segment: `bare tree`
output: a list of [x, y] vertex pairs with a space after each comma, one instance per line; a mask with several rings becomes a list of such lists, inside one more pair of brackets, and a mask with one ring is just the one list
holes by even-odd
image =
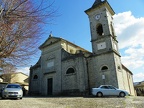
[[4, 66], [2, 72], [5, 74], [0, 75], [0, 79], [1, 78], [5, 81], [3, 82], [7, 82], [10, 83], [12, 78], [14, 78], [16, 74], [12, 74], [15, 72], [16, 72], [16, 70], [15, 66], [11, 65], [12, 64], [8, 64]]
[[54, 2], [47, 4], [45, 3], [49, 3], [43, 0], [38, 0], [36, 1], [40, 3], [39, 6], [37, 2], [37, 4], [32, 0], [0, 0], [0, 67], [2, 67], [8, 64], [14, 65], [18, 65], [21, 63], [23, 63], [28, 60], [30, 56], [36, 53], [39, 43], [40, 35], [41, 26], [42, 28], [41, 24], [50, 23], [49, 21], [53, 18], [57, 10], [51, 8]]

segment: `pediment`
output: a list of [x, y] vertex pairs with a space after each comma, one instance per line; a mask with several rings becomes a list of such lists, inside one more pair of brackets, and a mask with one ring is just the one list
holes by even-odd
[[39, 48], [41, 49], [48, 46], [61, 40], [61, 38], [55, 37], [49, 37]]

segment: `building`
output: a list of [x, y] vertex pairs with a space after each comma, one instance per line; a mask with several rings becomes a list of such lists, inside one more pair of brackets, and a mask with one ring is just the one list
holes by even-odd
[[0, 76], [3, 80], [3, 82], [14, 83], [27, 83], [28, 85], [28, 81], [25, 81], [28, 77], [29, 76], [21, 72], [13, 72], [15, 73], [11, 73], [1, 74]]
[[112, 17], [115, 13], [110, 5], [106, 0], [102, 1], [100, 0], [96, 0], [91, 8], [87, 9], [85, 12], [88, 16], [90, 25], [91, 35], [92, 53], [64, 39], [50, 35], [46, 41], [39, 47], [42, 53], [40, 58], [36, 64], [30, 68], [30, 75], [29, 92], [30, 94], [53, 95], [65, 94], [66, 95], [82, 95], [86, 93], [90, 93], [91, 88], [106, 84], [115, 86], [115, 87], [126, 90], [132, 95], [135, 95], [133, 83], [133, 76], [132, 72], [125, 67], [121, 62], [121, 57], [119, 53], [117, 37], [116, 37], [113, 25], [113, 17]]
[[138, 82], [138, 83], [134, 85], [134, 87], [137, 93], [137, 96], [144, 96], [144, 81], [140, 82]]

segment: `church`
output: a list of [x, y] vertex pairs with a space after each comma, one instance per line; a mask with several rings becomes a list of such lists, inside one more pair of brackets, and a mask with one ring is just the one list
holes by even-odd
[[52, 95], [74, 95], [74, 96], [87, 94], [91, 94], [91, 88], [95, 87], [99, 87], [101, 85], [112, 85], [120, 89], [128, 91], [131, 95], [135, 95], [133, 83], [133, 75], [131, 71], [121, 63], [121, 56], [118, 49], [118, 43], [113, 24], [113, 16], [115, 13], [109, 3], [105, 0], [95, 0], [95, 1], [91, 8], [88, 9], [84, 12], [88, 15], [89, 21], [91, 34], [91, 38], [92, 52], [90, 52], [62, 38], [49, 35], [48, 39], [38, 48], [41, 50], [41, 55], [38, 61], [35, 65], [30, 67], [29, 91], [30, 94], [37, 95], [43, 95], [47, 96]]

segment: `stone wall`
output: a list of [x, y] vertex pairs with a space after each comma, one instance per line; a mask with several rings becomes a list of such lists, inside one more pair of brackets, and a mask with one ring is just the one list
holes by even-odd
[[[75, 56], [75, 59], [74, 57], [72, 58], [67, 58], [67, 60], [64, 60], [62, 63], [62, 91], [68, 93], [66, 94], [80, 95], [84, 93], [88, 88], [87, 70], [85, 58], [82, 56]], [[69, 74], [67, 73], [68, 69], [69, 69], [72, 68], [74, 69], [74, 73], [69, 73]]]
[[[91, 89], [93, 87], [99, 87], [101, 85], [106, 85], [104, 84], [110, 85], [114, 85], [112, 86], [118, 87], [117, 77], [116, 75], [115, 66], [114, 62], [113, 53], [108, 53], [106, 54], [102, 54], [97, 56], [93, 56], [93, 57], [89, 59], [89, 65], [88, 63], [89, 69], [90, 85]], [[109, 69], [103, 70], [102, 71], [102, 67], [105, 66]]]
[[135, 96], [136, 95], [135, 92], [133, 82], [133, 75], [128, 71], [124, 68], [123, 67], [123, 72], [124, 76], [123, 74], [124, 78], [124, 81], [123, 79], [124, 83], [124, 89], [130, 93], [131, 95]]

